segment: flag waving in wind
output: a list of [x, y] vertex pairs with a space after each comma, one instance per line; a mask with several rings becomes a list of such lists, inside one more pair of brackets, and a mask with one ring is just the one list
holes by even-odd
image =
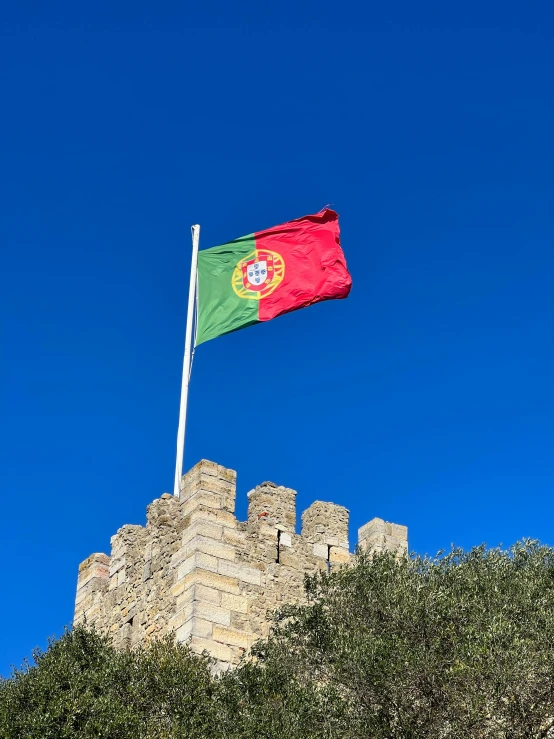
[[234, 331], [325, 300], [347, 298], [352, 283], [340, 244], [338, 216], [332, 209], [326, 208], [314, 215], [309, 215], [281, 225], [245, 236], [223, 245], [198, 252], [200, 225], [192, 226], [192, 254], [182, 379], [174, 486], [174, 495], [179, 497], [183, 462], [188, 393], [194, 352], [192, 331], [195, 303], [197, 312], [195, 345]]
[[309, 215], [278, 226], [242, 237], [223, 245], [198, 252], [198, 304], [197, 345], [219, 336], [325, 300], [347, 298], [352, 283], [340, 244], [338, 216], [333, 210], [326, 208], [314, 215]]

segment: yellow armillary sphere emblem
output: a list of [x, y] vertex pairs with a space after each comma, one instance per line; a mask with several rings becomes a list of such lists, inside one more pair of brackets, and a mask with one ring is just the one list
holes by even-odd
[[283, 280], [285, 272], [285, 264], [283, 258], [278, 253], [263, 249], [256, 249], [237, 264], [232, 275], [232, 285], [235, 292], [240, 298], [259, 300], [271, 294]]

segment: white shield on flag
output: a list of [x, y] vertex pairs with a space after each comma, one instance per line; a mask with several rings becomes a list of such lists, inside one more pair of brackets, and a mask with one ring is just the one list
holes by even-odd
[[260, 260], [247, 265], [247, 273], [248, 281], [253, 287], [258, 287], [264, 284], [268, 277], [267, 262], [264, 260]]
[[[242, 272], [242, 285], [243, 289], [253, 294], [257, 299], [261, 299], [267, 292], [275, 281], [275, 258], [282, 262], [281, 257], [275, 253], [267, 250], [259, 251], [257, 250], [244, 260], [238, 264], [236, 270]], [[277, 284], [281, 281], [282, 276], [278, 275], [279, 278]], [[236, 286], [234, 291], [237, 292]], [[236, 293], [241, 297], [240, 293]]]

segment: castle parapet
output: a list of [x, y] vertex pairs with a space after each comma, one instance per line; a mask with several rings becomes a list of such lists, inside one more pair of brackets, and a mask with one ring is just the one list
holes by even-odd
[[[266, 481], [248, 493], [248, 517], [245, 523], [235, 518], [236, 472], [203, 459], [182, 478], [179, 497], [165, 494], [148, 505], [146, 526], [124, 525], [111, 539], [111, 554], [92, 554], [79, 568], [74, 622], [88, 624], [111, 636], [116, 647], [130, 647], [173, 632], [178, 641], [189, 643], [192, 650], [199, 653], [205, 650], [215, 659], [215, 670], [221, 670], [238, 663], [255, 640], [269, 633], [268, 613], [289, 602], [302, 602], [304, 598], [304, 576], [320, 571], [329, 572], [352, 561], [348, 540], [349, 511], [342, 506], [316, 500], [302, 515], [302, 533], [296, 533], [296, 491]], [[402, 553], [407, 550], [407, 528], [374, 518], [359, 530], [359, 546], [369, 552], [390, 549]]]
[[174, 496], [168, 493], [164, 493], [160, 498], [156, 499], [147, 506], [147, 529], [170, 527], [179, 525], [180, 511], [179, 500]]
[[264, 482], [248, 493], [248, 524], [265, 524], [280, 530], [294, 533], [296, 526], [296, 491], [291, 489], [276, 485], [270, 482]]
[[312, 552], [315, 557], [326, 560], [328, 569], [348, 563], [351, 558], [348, 540], [349, 510], [344, 507], [330, 502], [315, 501], [302, 513], [302, 538], [312, 545]]
[[378, 552], [387, 551], [396, 551], [401, 555], [406, 553], [408, 544], [407, 539], [408, 530], [406, 526], [387, 522], [379, 518], [374, 518], [363, 526], [358, 531], [358, 545], [362, 551]]
[[211, 501], [214, 507], [234, 513], [235, 509], [236, 489], [236, 472], [208, 460], [202, 460], [182, 477], [180, 500], [187, 504], [195, 504], [197, 496], [204, 496], [207, 501]]
[[302, 513], [302, 537], [310, 542], [342, 547], [348, 549], [348, 537], [349, 511], [344, 507], [336, 504], [319, 501], [315, 501]]
[[79, 567], [74, 619], [76, 623], [93, 623], [103, 616], [103, 594], [107, 590], [109, 577], [109, 557], [103, 553], [93, 553]]

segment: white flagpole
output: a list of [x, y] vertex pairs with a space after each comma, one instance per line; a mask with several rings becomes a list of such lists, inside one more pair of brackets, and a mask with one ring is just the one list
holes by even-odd
[[179, 419], [177, 439], [176, 462], [174, 486], [174, 496], [180, 496], [180, 485], [183, 467], [184, 447], [188, 392], [192, 360], [192, 333], [195, 305], [195, 299], [197, 279], [197, 266], [200, 226], [195, 224], [192, 228], [192, 250], [190, 278], [184, 354]]

